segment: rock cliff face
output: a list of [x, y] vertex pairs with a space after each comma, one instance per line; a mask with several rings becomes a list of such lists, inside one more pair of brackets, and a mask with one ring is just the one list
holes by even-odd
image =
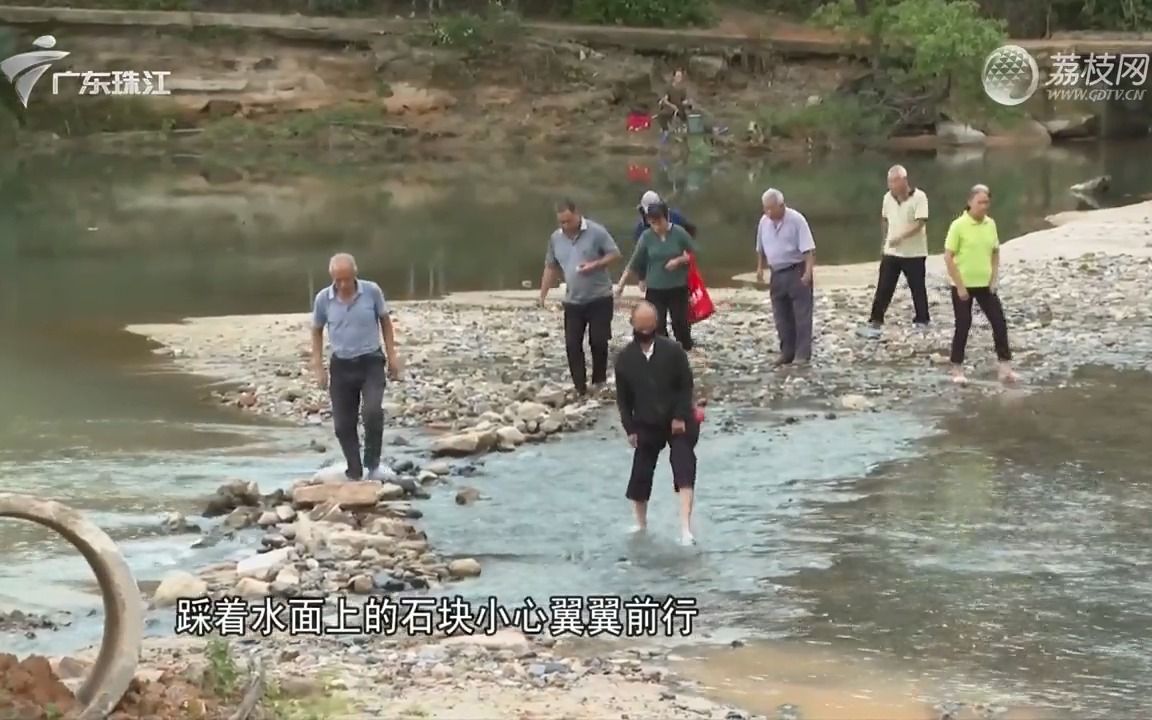
[[[497, 42], [477, 42], [461, 31], [449, 36], [433, 25], [416, 34], [380, 34], [351, 40], [334, 31], [331, 38], [294, 39], [278, 33], [212, 28], [149, 27], [75, 24], [53, 27], [57, 48], [70, 54], [54, 65], [51, 72], [165, 72], [165, 95], [101, 98], [81, 93], [82, 78], [62, 75], [56, 94], [45, 77], [28, 107], [26, 128], [73, 136], [105, 131], [198, 128], [228, 117], [259, 121], [290, 115], [302, 124], [317, 123], [368, 134], [440, 139], [457, 138], [476, 147], [515, 147], [537, 144], [634, 148], [654, 144], [652, 132], [641, 138], [625, 132], [626, 116], [633, 109], [653, 110], [673, 67], [686, 66], [695, 98], [724, 124], [737, 127], [758, 114], [769, 95], [774, 106], [821, 95], [836, 86], [844, 70], [842, 63], [821, 59], [786, 65], [778, 61], [750, 70], [736, 59], [683, 47], [662, 51], [616, 47], [600, 50], [564, 39], [508, 32]], [[20, 41], [30, 49], [34, 32], [29, 28]]]

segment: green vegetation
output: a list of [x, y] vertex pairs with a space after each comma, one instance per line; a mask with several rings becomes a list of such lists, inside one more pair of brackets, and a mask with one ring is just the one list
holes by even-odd
[[282, 685], [275, 681], [270, 682], [265, 690], [262, 705], [267, 715], [278, 720], [327, 720], [338, 717], [347, 717], [350, 713], [349, 702], [332, 690], [333, 680], [326, 677], [320, 680], [319, 686], [302, 696], [293, 697], [285, 691]]
[[597, 24], [656, 27], [681, 27], [708, 24], [712, 17], [710, 5], [706, 0], [573, 0], [572, 13], [575, 19], [581, 22]]
[[241, 672], [232, 653], [231, 644], [224, 638], [212, 638], [207, 643], [205, 653], [207, 664], [204, 673], [204, 685], [206, 689], [220, 696], [231, 696], [237, 691], [241, 684]]
[[865, 37], [870, 44], [871, 73], [854, 81], [818, 105], [795, 112], [796, 117], [775, 120], [777, 125], [816, 126], [816, 140], [821, 135], [863, 138], [888, 135], [897, 129], [931, 125], [945, 110], [960, 114], [969, 120], [989, 118], [998, 111], [987, 102], [981, 85], [982, 65], [989, 52], [1006, 40], [1005, 22], [982, 16], [978, 4], [972, 0], [840, 0], [823, 6], [814, 17], [814, 22]]
[[499, 46], [510, 44], [523, 37], [523, 29], [518, 15], [495, 6], [490, 8], [483, 14], [465, 13], [431, 21], [428, 32], [419, 37], [429, 45], [459, 49], [472, 53], [476, 53]]

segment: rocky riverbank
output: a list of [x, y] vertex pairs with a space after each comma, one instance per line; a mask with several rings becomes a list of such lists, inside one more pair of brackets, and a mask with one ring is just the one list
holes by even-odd
[[[431, 430], [430, 452], [435, 455], [467, 455], [506, 449], [588, 427], [611, 397], [580, 399], [569, 390], [559, 308], [541, 309], [534, 304], [535, 291], [453, 295], [444, 300], [394, 304], [398, 341], [407, 364], [405, 381], [390, 385], [384, 405], [390, 427]], [[889, 313], [890, 323], [880, 341], [856, 333], [867, 318], [873, 295], [873, 266], [818, 269], [814, 366], [804, 371], [774, 371], [775, 331], [765, 292], [751, 287], [713, 290], [718, 314], [695, 329], [701, 348], [692, 355], [702, 401], [733, 406], [801, 404], [822, 412], [874, 410], [962, 392], [945, 382], [952, 325], [949, 299], [937, 257], [930, 295], [933, 326], [928, 332], [912, 331], [908, 293], [899, 292]], [[1032, 384], [1065, 377], [1076, 367], [1093, 362], [1145, 364], [1148, 345], [1146, 289], [1152, 279], [1152, 203], [1082, 214], [1063, 225], [1006, 243], [1001, 286], [1019, 371]], [[216, 400], [262, 414], [320, 426], [328, 421], [328, 400], [307, 369], [308, 317], [304, 314], [193, 319], [183, 324], [136, 326], [129, 330], [153, 338], [180, 368], [229, 382], [235, 387], [214, 392]], [[978, 320], [968, 350], [974, 378], [994, 378], [994, 356], [982, 322]], [[615, 349], [627, 342], [627, 312], [635, 293], [619, 306], [614, 320]], [[996, 390], [998, 386], [974, 383], [971, 392]]]

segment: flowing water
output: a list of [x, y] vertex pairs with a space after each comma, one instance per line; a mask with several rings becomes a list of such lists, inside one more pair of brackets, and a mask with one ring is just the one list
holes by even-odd
[[[972, 696], [1079, 717], [1142, 716], [1149, 709], [1152, 539], [1146, 443], [1152, 408], [1149, 378], [1100, 370], [1073, 388], [975, 401], [943, 416], [875, 414], [783, 424], [748, 416], [737, 431], [723, 432], [712, 421], [701, 445], [700, 546], [690, 551], [673, 545], [674, 509], [665, 468], [658, 477], [650, 538], [629, 538], [622, 492], [629, 454], [610, 426], [558, 443], [489, 458], [472, 483], [491, 499], [460, 509], [444, 491], [425, 503], [431, 537], [440, 548], [479, 557], [486, 573], [462, 589], [475, 598], [496, 594], [507, 601], [563, 595], [671, 593], [699, 601], [698, 637], [718, 642], [743, 636], [746, 647], [710, 651], [695, 671], [718, 690], [767, 711], [787, 701], [822, 711], [807, 717], [902, 719], [923, 711], [922, 698]], [[7, 169], [0, 270], [0, 489], [59, 499], [86, 511], [121, 542], [140, 580], [244, 552], [244, 542], [191, 551], [189, 536], [166, 537], [156, 531], [163, 511], [195, 511], [196, 500], [229, 477], [246, 477], [269, 489], [311, 472], [324, 458], [307, 448], [327, 430], [279, 427], [205, 401], [207, 381], [175, 374], [122, 326], [199, 315], [301, 311], [324, 281], [325, 260], [345, 249], [396, 299], [434, 296], [447, 291], [512, 287], [537, 277], [554, 197], [571, 194], [630, 245], [631, 206], [646, 187], [656, 187], [701, 226], [711, 283], [748, 270], [760, 191], [774, 184], [811, 219], [824, 263], [873, 259], [883, 172], [894, 158], [860, 156], [789, 167], [720, 162], [676, 167], [612, 160], [562, 168], [528, 162], [492, 167], [323, 168], [294, 166], [270, 171], [178, 159], [156, 164], [80, 156]], [[1044, 214], [1078, 207], [1066, 186], [1106, 172], [1113, 176], [1114, 200], [1152, 192], [1145, 148], [1092, 146], [1074, 150], [901, 160], [931, 196], [937, 218], [948, 218], [973, 182], [991, 183], [1005, 236], [1040, 227]], [[84, 564], [39, 528], [3, 522], [0, 606], [74, 611], [73, 627], [54, 636], [3, 638], [6, 650], [58, 649], [93, 639], [100, 625], [84, 616], [97, 605]], [[935, 222], [931, 241], [940, 245], [945, 222]]]

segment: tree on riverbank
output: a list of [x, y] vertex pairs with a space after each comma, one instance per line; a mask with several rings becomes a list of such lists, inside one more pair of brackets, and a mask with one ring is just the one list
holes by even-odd
[[869, 71], [851, 78], [836, 94], [800, 110], [786, 110], [780, 115], [764, 120], [770, 132], [815, 141], [848, 138], [865, 140], [898, 132], [931, 128], [947, 111], [966, 113], [970, 117], [987, 113], [988, 109], [981, 82], [982, 66], [987, 54], [1007, 39], [1004, 21], [983, 16], [975, 0], [841, 0], [823, 5], [812, 21], [863, 38], [869, 43]]

